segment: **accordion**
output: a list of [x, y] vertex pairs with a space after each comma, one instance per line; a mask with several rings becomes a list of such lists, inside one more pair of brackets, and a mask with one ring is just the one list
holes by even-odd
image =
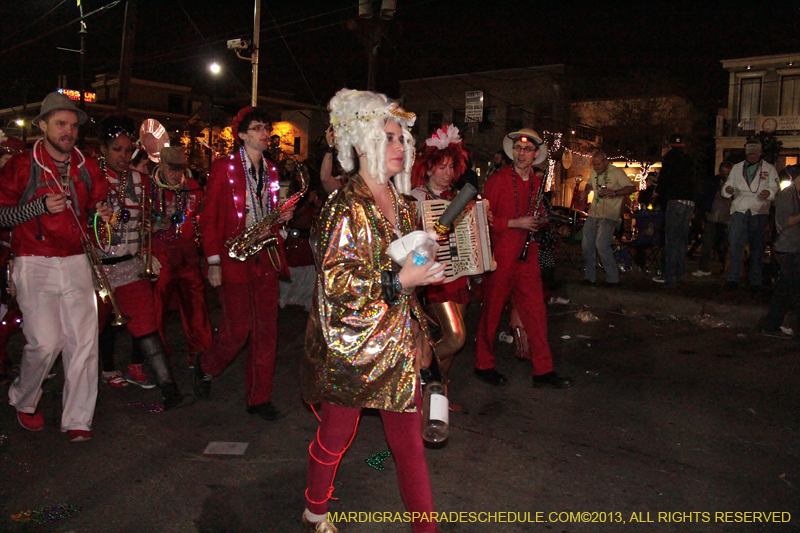
[[[453, 230], [444, 237], [439, 240], [440, 249], [437, 254], [436, 260], [445, 266], [444, 274], [446, 283], [464, 276], [481, 274], [485, 272], [493, 271], [496, 267], [492, 252], [487, 213], [489, 203], [485, 200], [479, 200], [456, 219]], [[434, 226], [444, 212], [450, 202], [445, 200], [426, 200], [418, 203], [423, 229], [433, 231]]]

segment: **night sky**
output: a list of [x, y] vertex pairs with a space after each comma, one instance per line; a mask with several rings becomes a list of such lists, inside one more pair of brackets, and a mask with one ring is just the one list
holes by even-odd
[[[556, 63], [565, 63], [620, 74], [641, 70], [667, 75], [675, 89], [708, 110], [725, 105], [727, 77], [718, 61], [725, 59], [800, 51], [800, 2], [650, 2], [620, 3], [397, 0], [397, 17], [386, 25], [386, 38], [381, 45], [378, 89], [397, 97], [400, 79]], [[260, 95], [268, 92], [324, 105], [336, 89], [346, 86], [361, 88], [366, 86], [368, 23], [356, 20], [356, 0], [288, 1], [278, 2], [263, 0]], [[225, 48], [226, 39], [252, 36], [253, 1], [249, 0], [139, 0], [133, 71], [134, 77], [190, 85], [198, 94], [249, 92], [250, 66]], [[0, 5], [0, 108], [21, 103], [25, 89], [29, 101], [37, 101], [55, 87], [58, 74], [66, 74], [71, 88], [78, 88], [79, 54], [59, 50], [55, 47], [79, 49], [78, 24], [68, 24], [79, 16], [75, 0], [1, 0]], [[125, 2], [87, 18], [87, 81], [93, 80], [96, 73], [118, 73]], [[214, 82], [206, 69], [213, 58], [226, 67], [223, 78]], [[109, 0], [83, 0], [85, 14], [113, 3]]]

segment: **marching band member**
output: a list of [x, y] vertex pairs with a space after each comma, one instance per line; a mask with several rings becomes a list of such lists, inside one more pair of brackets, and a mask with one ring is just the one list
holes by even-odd
[[42, 394], [41, 386], [60, 351], [64, 369], [61, 428], [73, 443], [92, 438], [91, 428], [97, 396], [97, 314], [91, 268], [84, 251], [89, 211], [96, 208], [103, 219], [108, 220], [111, 214], [108, 206], [101, 203], [107, 195], [107, 184], [95, 162], [87, 159], [75, 147], [79, 125], [86, 122], [87, 115], [65, 96], [51, 92], [43, 101], [40, 114], [32, 121], [41, 129], [43, 136], [31, 149], [15, 155], [0, 171], [0, 207], [34, 203], [46, 194], [61, 193], [68, 197], [68, 208], [57, 214], [33, 218], [16, 227], [12, 237], [11, 247], [16, 259], [13, 275], [19, 306], [25, 317], [22, 329], [26, 339], [19, 374], [9, 389], [10, 404], [16, 408], [19, 423], [27, 430], [42, 431], [46, 422], [37, 407]]
[[[22, 319], [22, 315], [14, 298], [9, 271], [13, 266], [13, 256], [11, 252], [11, 228], [37, 216], [61, 213], [66, 207], [66, 196], [62, 193], [46, 194], [41, 202], [33, 202], [24, 206], [6, 207], [0, 207], [0, 267], [8, 276], [4, 281], [7, 287], [8, 291], [0, 306], [0, 384], [10, 380], [12, 373], [11, 359], [6, 350], [6, 345], [11, 336], [18, 330]], [[5, 137], [0, 131], [0, 169], [15, 154], [26, 150], [26, 145], [21, 139], [14, 137]]]
[[[402, 195], [410, 193], [410, 172], [413, 159], [413, 139], [408, 130], [416, 117], [378, 93], [341, 89], [329, 103], [340, 163], [348, 173], [344, 183], [323, 207], [317, 251], [320, 264], [314, 307], [307, 323], [306, 359], [301, 380], [304, 400], [312, 405], [321, 401], [321, 424], [310, 447], [304, 523], [308, 531], [327, 533], [339, 531], [326, 518], [336, 468], [355, 432], [362, 408], [379, 408], [386, 438], [397, 466], [400, 491], [408, 512], [431, 513], [433, 503], [421, 432], [419, 373], [420, 351], [430, 347], [424, 329], [420, 329], [421, 309], [412, 291], [416, 286], [429, 285], [443, 272], [443, 266], [414, 265], [410, 254], [400, 272], [395, 271], [386, 250], [392, 241], [418, 227], [416, 209]], [[414, 532], [438, 531], [436, 522], [414, 521]], [[354, 171], [357, 156], [358, 172]]]
[[[279, 178], [275, 165], [267, 161], [263, 154], [270, 142], [270, 119], [263, 110], [247, 106], [240, 111], [232, 123], [233, 136], [241, 143], [239, 149], [229, 156], [216, 160], [211, 168], [200, 225], [208, 267], [208, 281], [217, 289], [222, 309], [222, 322], [210, 348], [195, 359], [193, 385], [198, 398], [209, 399], [212, 378], [220, 375], [231, 363], [244, 345], [248, 344], [245, 387], [247, 412], [271, 421], [284, 416], [271, 402], [277, 347], [277, 329], [279, 290], [279, 272], [285, 269], [282, 244], [278, 242], [275, 248], [268, 246], [243, 262], [230, 258], [224, 243], [242, 234], [248, 228], [262, 221], [278, 208]], [[284, 223], [293, 217], [293, 208], [282, 210], [276, 223]]]
[[[419, 201], [442, 199], [451, 200], [456, 197], [451, 187], [459, 177], [465, 172], [467, 155], [462, 145], [458, 127], [446, 125], [425, 141], [425, 146], [418, 152], [412, 171], [412, 195]], [[436, 342], [434, 351], [442, 374], [446, 377], [452, 364], [454, 357], [463, 346], [466, 340], [464, 313], [472, 297], [468, 287], [468, 276], [445, 283], [432, 285], [427, 288], [427, 298], [429, 303], [426, 309], [441, 330], [441, 339]]]
[[484, 197], [489, 202], [493, 217], [491, 238], [498, 269], [489, 275], [481, 311], [474, 372], [478, 378], [492, 385], [504, 385], [508, 379], [496, 370], [493, 350], [496, 332], [506, 300], [513, 293], [515, 307], [525, 328], [532, 353], [534, 387], [570, 388], [572, 381], [553, 372], [552, 357], [547, 338], [547, 320], [538, 255], [538, 243], [531, 241], [526, 262], [519, 260], [529, 232], [535, 232], [546, 223], [546, 218], [534, 212], [536, 198], [543, 176], [537, 179], [531, 168], [547, 158], [547, 147], [537, 133], [527, 128], [507, 135], [503, 143], [505, 151], [513, 163], [492, 175], [485, 184]]
[[212, 344], [212, 332], [205, 295], [205, 284], [196, 239], [197, 218], [203, 199], [203, 189], [190, 175], [184, 147], [179, 146], [168, 146], [160, 149], [160, 162], [154, 172], [151, 187], [151, 213], [153, 217], [153, 232], [152, 245], [154, 257], [158, 259], [161, 267], [155, 286], [154, 308], [163, 344], [168, 347], [165, 334], [165, 315], [171, 296], [177, 291], [179, 298], [179, 310], [192, 365], [197, 354], [207, 349]]
[[[98, 246], [97, 252], [120, 308], [131, 320], [125, 324], [136, 345], [126, 376], [128, 382], [147, 387], [149, 380], [144, 370], [145, 360], [153, 373], [163, 395], [164, 410], [186, 405], [191, 402], [181, 394], [171, 374], [164, 346], [159, 335], [153, 297], [153, 282], [140, 276], [146, 269], [139, 254], [141, 246], [142, 203], [147, 192], [147, 184], [140, 173], [129, 168], [130, 160], [134, 150], [131, 132], [135, 131], [132, 118], [122, 115], [111, 115], [101, 122], [101, 167], [109, 186], [108, 200], [114, 212], [107, 226], [96, 222], [94, 229]], [[114, 373], [114, 352], [104, 343], [102, 357], [105, 378], [109, 378], [109, 373]], [[101, 332], [108, 323], [112, 313], [112, 306], [108, 303], [98, 300], [98, 315]], [[153, 271], [156, 275], [161, 265], [153, 259]]]

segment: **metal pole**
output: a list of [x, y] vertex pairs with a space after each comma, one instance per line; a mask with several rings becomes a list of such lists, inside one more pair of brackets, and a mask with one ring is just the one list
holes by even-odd
[[136, 21], [136, 0], [127, 0], [126, 4], [124, 20], [124, 29], [122, 45], [120, 68], [118, 81], [117, 110], [121, 112], [127, 110], [130, 88], [130, 82], [132, 75], [132, 64], [134, 40]]
[[257, 105], [258, 79], [259, 48], [260, 44], [260, 27], [261, 5], [261, 0], [255, 0], [254, 13], [253, 51], [251, 60], [252, 64], [252, 88], [251, 105], [256, 108]]
[[378, 62], [378, 53], [381, 42], [383, 29], [383, 20], [379, 18], [373, 18], [372, 21], [373, 26], [369, 51], [368, 70], [367, 90], [374, 91], [376, 83]]
[[[85, 111], [85, 92], [86, 88], [85, 77], [85, 62], [86, 58], [85, 37], [88, 32], [87, 31], [86, 25], [83, 19], [84, 15], [83, 8], [81, 4], [81, 0], [78, 0], [78, 5], [81, 17], [79, 34], [80, 36], [80, 108]], [[78, 147], [83, 149], [85, 137], [85, 133], [83, 129], [79, 129]]]

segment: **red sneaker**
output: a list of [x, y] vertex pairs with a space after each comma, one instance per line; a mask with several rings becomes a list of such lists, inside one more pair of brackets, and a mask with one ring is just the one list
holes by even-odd
[[32, 414], [28, 414], [17, 410], [17, 417], [19, 422], [22, 427], [30, 431], [42, 431], [45, 425], [43, 416], [38, 409]]
[[91, 431], [83, 430], [69, 430], [68, 435], [70, 442], [78, 442], [87, 441], [91, 439], [92, 435]]
[[156, 384], [151, 381], [145, 371], [143, 364], [130, 364], [127, 368], [127, 372], [125, 376], [126, 381], [131, 384], [137, 385], [144, 389], [151, 389], [156, 387]]
[[121, 372], [117, 371], [105, 372], [105, 370], [102, 374], [102, 381], [108, 385], [114, 388], [120, 388], [127, 387], [129, 383], [122, 375]]

